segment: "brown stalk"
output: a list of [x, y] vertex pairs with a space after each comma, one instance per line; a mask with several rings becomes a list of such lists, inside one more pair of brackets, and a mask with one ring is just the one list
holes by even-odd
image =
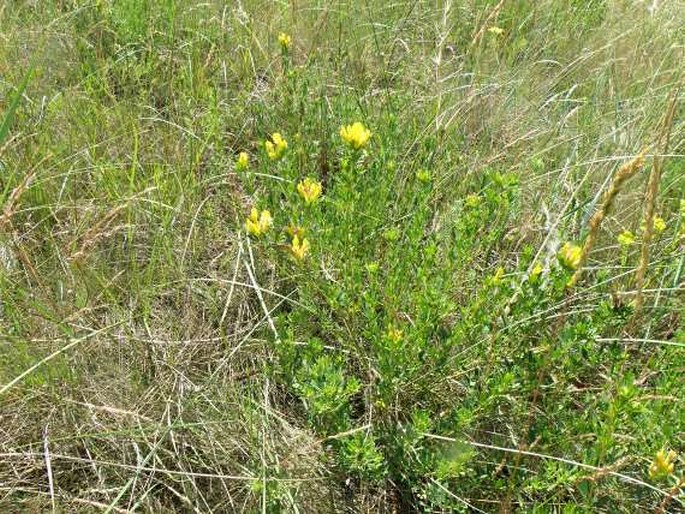
[[569, 283], [569, 288], [574, 287], [582, 277], [583, 270], [589, 255], [597, 239], [602, 222], [610, 210], [616, 198], [624, 184], [629, 179], [643, 166], [646, 150], [644, 150], [630, 161], [622, 166], [615, 175], [609, 188], [604, 194], [602, 203], [598, 210], [594, 213], [589, 222], [589, 232], [583, 246], [578, 266]]
[[[636, 290], [634, 315], [636, 316], [640, 313], [644, 302], [643, 289], [650, 256], [649, 246], [653, 235], [654, 217], [663, 161], [660, 154], [654, 156], [653, 165], [645, 192], [644, 211], [644, 231], [642, 240], [639, 264], [636, 273]], [[680, 83], [672, 93], [668, 109], [665, 115], [660, 133], [658, 138], [657, 149], [661, 154], [665, 154], [669, 144], [670, 136], [677, 104], [678, 94], [685, 78]]]

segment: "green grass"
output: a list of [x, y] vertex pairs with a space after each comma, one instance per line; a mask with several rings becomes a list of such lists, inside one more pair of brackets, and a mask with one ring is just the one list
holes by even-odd
[[[682, 108], [685, 12], [681, 2], [518, 0], [231, 2], [177, 0], [9, 1], [0, 6], [0, 510], [4, 512], [514, 512], [549, 513], [681, 512], [684, 502], [685, 296], [685, 126]], [[613, 173], [647, 147], [646, 166], [625, 186], [603, 223], [580, 284], [567, 288], [572, 273], [556, 257], [565, 241], [581, 244]], [[633, 307], [647, 179], [657, 156], [663, 167], [655, 212], [666, 222], [651, 244], [643, 310]], [[340, 138], [340, 127], [358, 121], [373, 132], [368, 144], [356, 150]], [[247, 234], [245, 223], [252, 207], [270, 211], [274, 224], [262, 235]], [[306, 206], [296, 187], [307, 176], [323, 184], [322, 197]], [[677, 451], [673, 473], [648, 473], [660, 449]], [[300, 227], [311, 247], [304, 260], [292, 257], [290, 227]], [[263, 144], [277, 131], [289, 142], [281, 159], [270, 160]], [[616, 237], [627, 229], [636, 235], [635, 245], [621, 246]], [[663, 124], [671, 101], [677, 102], [672, 123]], [[236, 164], [240, 151], [250, 154], [246, 170]], [[293, 36], [290, 48], [279, 46], [280, 32]]]

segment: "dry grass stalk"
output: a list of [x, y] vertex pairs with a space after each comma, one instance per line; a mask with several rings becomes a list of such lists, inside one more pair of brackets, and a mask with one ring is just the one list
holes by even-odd
[[35, 177], [35, 172], [27, 173], [21, 183], [15, 188], [14, 188], [9, 197], [3, 210], [3, 213], [0, 217], [0, 230], [3, 230], [6, 225], [9, 224], [12, 217], [17, 211], [19, 199], [28, 188]]
[[597, 239], [602, 222], [610, 210], [618, 194], [625, 183], [629, 179], [643, 166], [645, 157], [646, 150], [644, 150], [629, 162], [623, 165], [616, 174], [609, 188], [604, 195], [602, 203], [598, 210], [594, 213], [589, 222], [589, 232], [583, 246], [579, 264], [569, 283], [569, 287], [574, 287], [580, 279], [589, 254], [593, 247]]
[[676, 484], [669, 490], [667, 495], [655, 510], [655, 514], [663, 514], [666, 512], [666, 508], [671, 501], [679, 496], [681, 488], [685, 487], [685, 476], [682, 476]]
[[481, 26], [479, 30], [475, 35], [471, 43], [472, 46], [479, 42], [489, 25], [492, 19], [493, 19], [498, 15], [504, 4], [506, 0], [500, 0], [500, 2], [495, 6]]
[[110, 225], [116, 218], [121, 211], [127, 207], [125, 203], [114, 208], [92, 227], [88, 230], [83, 238], [79, 250], [71, 256], [71, 260], [82, 260], [96, 244], [99, 241], [107, 237], [117, 230], [109, 230]]
[[[644, 231], [642, 240], [639, 264], [636, 273], [635, 315], [638, 315], [644, 304], [643, 290], [646, 273], [649, 263], [649, 246], [653, 235], [655, 210], [662, 168], [662, 159], [660, 155], [655, 155], [645, 194], [644, 209]], [[683, 79], [672, 93], [668, 109], [664, 118], [661, 131], [659, 135], [657, 148], [663, 155], [669, 146], [670, 135], [676, 109], [678, 95]]]

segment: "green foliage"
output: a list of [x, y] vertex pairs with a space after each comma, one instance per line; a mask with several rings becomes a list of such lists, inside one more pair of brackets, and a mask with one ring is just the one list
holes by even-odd
[[340, 464], [345, 472], [350, 474], [363, 480], [377, 480], [382, 477], [384, 470], [384, 459], [382, 454], [380, 453], [372, 436], [364, 434], [357, 433], [345, 439], [340, 445], [339, 453], [340, 455]]
[[[209, 511], [330, 512], [617, 512], [652, 511], [666, 498], [674, 511], [681, 507], [682, 458], [663, 463], [649, 476], [656, 458], [685, 450], [682, 408], [685, 332], [682, 316], [685, 175], [679, 155], [685, 132], [682, 117], [674, 116], [665, 153], [658, 210], [664, 225], [651, 244], [643, 313], [633, 311], [634, 277], [642, 243], [641, 214], [647, 170], [629, 182], [603, 224], [579, 286], [569, 289], [574, 260], [557, 258], [567, 240], [581, 246], [612, 172], [630, 155], [659, 139], [670, 93], [679, 81], [682, 5], [664, 1], [652, 10], [632, 2], [542, 0], [451, 2], [290, 3], [103, 0], [82, 5], [75, 2], [12, 2], [0, 10], [2, 83], [0, 145], [0, 387], [22, 377], [0, 397], [3, 424], [0, 481], [7, 486], [0, 507], [49, 510], [43, 466], [51, 465], [57, 511], [99, 505], [150, 512]], [[360, 121], [372, 134], [357, 129], [341, 135], [340, 128]], [[278, 42], [280, 31], [293, 37], [290, 45]], [[622, 231], [631, 231], [634, 240], [616, 241]]]
[[15, 90], [11, 95], [6, 109], [2, 118], [2, 122], [0, 124], [0, 146], [8, 136], [14, 118], [15, 112], [20, 104], [22, 95], [28, 84], [31, 77], [32, 71], [30, 68]]
[[349, 420], [350, 400], [358, 391], [360, 386], [355, 378], [347, 378], [341, 365], [341, 361], [326, 355], [320, 355], [312, 362], [305, 360], [297, 370], [295, 380], [294, 387], [304, 403], [306, 410], [311, 417], [311, 422], [315, 428], [325, 433], [332, 433], [343, 430], [349, 427]]

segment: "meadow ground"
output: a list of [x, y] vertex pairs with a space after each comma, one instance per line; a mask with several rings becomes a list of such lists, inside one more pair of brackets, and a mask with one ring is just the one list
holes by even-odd
[[0, 10], [0, 512], [17, 512], [317, 512], [684, 513], [685, 273], [685, 4], [679, 0], [403, 0], [391, 1], [4, 0]]

